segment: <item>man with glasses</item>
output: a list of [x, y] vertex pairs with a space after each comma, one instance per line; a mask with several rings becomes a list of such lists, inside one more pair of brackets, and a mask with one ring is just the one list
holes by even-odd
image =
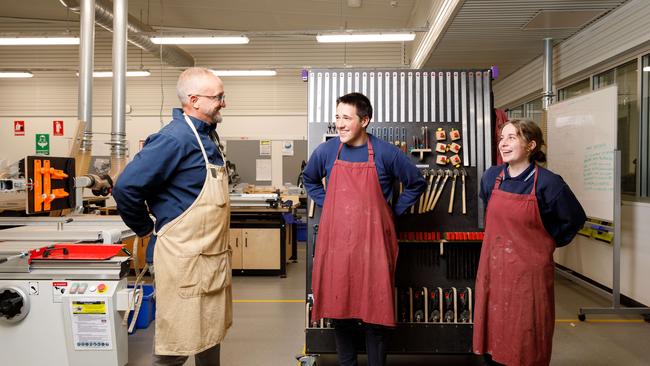
[[[183, 108], [173, 110], [173, 119], [169, 124], [148, 138], [143, 148], [126, 167], [117, 181], [113, 191], [119, 213], [126, 224], [140, 237], [151, 236], [147, 252], [147, 262], [153, 261], [155, 270], [156, 304], [154, 352], [154, 365], [183, 365], [190, 355], [195, 355], [195, 365], [220, 365], [220, 344], [232, 323], [231, 252], [229, 245], [229, 213], [228, 176], [216, 129], [222, 118], [220, 111], [226, 106], [223, 82], [209, 70], [202, 68], [189, 68], [180, 75], [177, 85], [177, 94]], [[149, 211], [153, 214], [156, 223], [149, 217]]]

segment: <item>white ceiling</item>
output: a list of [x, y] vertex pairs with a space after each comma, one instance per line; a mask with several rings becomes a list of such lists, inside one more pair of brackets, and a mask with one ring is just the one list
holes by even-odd
[[[253, 45], [257, 41], [275, 44], [273, 56], [266, 63], [262, 54], [256, 63], [263, 65], [282, 67], [281, 62], [287, 62], [289, 67], [295, 67], [288, 58], [278, 57], [278, 53], [296, 54], [312, 52], [317, 45], [311, 41], [305, 42], [305, 34], [314, 34], [319, 31], [343, 29], [423, 29], [428, 26], [421, 13], [444, 0], [362, 0], [360, 8], [350, 8], [346, 0], [129, 0], [129, 14], [156, 29], [165, 28], [166, 32], [190, 32], [194, 30], [241, 32], [249, 34]], [[521, 29], [542, 10], [596, 10], [605, 14], [626, 1], [619, 0], [465, 0], [425, 64], [425, 68], [480, 68], [498, 65], [502, 76], [506, 76], [542, 54], [542, 38], [553, 37], [557, 43], [575, 34], [580, 28], [527, 30]], [[2, 32], [12, 32], [12, 24], [16, 24], [15, 31], [23, 31], [27, 28], [37, 33], [49, 25], [64, 26], [78, 33], [78, 15], [69, 11], [56, 0], [3, 0], [0, 4], [0, 19]], [[327, 63], [306, 65], [314, 67], [348, 67], [345, 57], [328, 59]], [[409, 48], [397, 45], [384, 48], [394, 56], [396, 48], [403, 51], [403, 66], [409, 66]], [[203, 52], [198, 45], [187, 49], [190, 53]], [[332, 48], [333, 52], [346, 52], [355, 45], [347, 48]], [[245, 67], [247, 61], [244, 57], [238, 62]], [[382, 52], [382, 48], [378, 48], [372, 52]], [[333, 60], [343, 60], [338, 64]]]

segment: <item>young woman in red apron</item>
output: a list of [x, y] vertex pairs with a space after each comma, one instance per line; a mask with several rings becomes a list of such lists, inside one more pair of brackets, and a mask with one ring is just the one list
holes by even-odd
[[[560, 177], [535, 164], [545, 161], [544, 153], [540, 150], [544, 143], [541, 130], [533, 121], [516, 120], [507, 123], [502, 128], [499, 149], [505, 165], [491, 168], [483, 177], [482, 196], [490, 190], [486, 213], [485, 234], [476, 282], [476, 300], [474, 320], [473, 349], [476, 354], [489, 354], [496, 364], [542, 366], [550, 364], [555, 315], [554, 306], [554, 269], [553, 252], [558, 245], [565, 245], [574, 237], [586, 218], [580, 204]], [[539, 196], [546, 217], [566, 217], [565, 221], [553, 221], [541, 218]], [[513, 177], [509, 182], [511, 192], [503, 188], [505, 177]]]
[[[380, 160], [383, 168], [390, 171], [390, 175], [405, 180], [405, 192], [396, 204], [397, 214], [415, 202], [426, 185], [416, 167], [393, 146], [368, 135], [365, 131], [372, 115], [372, 110], [369, 100], [360, 93], [351, 93], [340, 98], [337, 102], [337, 116], [336, 125], [340, 141], [336, 147], [335, 159], [329, 175], [315, 252], [312, 282], [314, 301], [311, 321], [327, 318], [334, 319], [338, 355], [341, 366], [357, 365], [356, 343], [361, 333], [365, 333], [368, 364], [372, 366], [385, 364], [387, 327], [395, 327], [393, 296], [394, 278], [398, 249], [392, 209], [388, 204], [380, 182], [376, 160]], [[313, 153], [304, 173], [306, 187], [312, 198], [322, 192], [321, 171], [326, 159], [320, 160], [322, 150]], [[345, 144], [347, 149], [361, 151], [367, 145], [367, 161], [354, 162], [342, 160], [340, 155]], [[393, 154], [391, 159], [385, 159], [386, 154]], [[388, 160], [394, 165], [383, 165]], [[323, 149], [334, 148], [334, 144]]]

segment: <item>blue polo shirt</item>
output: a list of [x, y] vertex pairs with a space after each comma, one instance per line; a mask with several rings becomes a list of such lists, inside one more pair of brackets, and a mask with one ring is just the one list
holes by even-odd
[[[546, 231], [553, 237], [558, 247], [568, 245], [586, 221], [586, 215], [581, 205], [569, 187], [560, 176], [538, 165], [538, 177], [535, 195], [537, 199], [541, 218]], [[484, 174], [481, 180], [480, 196], [487, 207], [494, 185], [499, 174], [504, 170], [504, 177], [499, 189], [502, 191], [519, 194], [529, 194], [533, 189], [535, 163], [531, 163], [527, 169], [516, 177], [511, 177], [506, 168], [507, 164], [491, 167]]]
[[[118, 179], [112, 192], [120, 215], [125, 223], [139, 236], [145, 235], [153, 230], [154, 224], [149, 215], [149, 210], [156, 219], [155, 226], [157, 231], [180, 215], [195, 201], [202, 189], [206, 176], [205, 162], [199, 145], [194, 134], [184, 118], [182, 109], [173, 109], [173, 120], [158, 132], [148, 136], [143, 148], [126, 167]], [[224, 161], [210, 135], [216, 134], [216, 125], [206, 123], [193, 117], [189, 118], [198, 132], [211, 164], [224, 165]], [[147, 252], [147, 260], [152, 261], [155, 236], [151, 237]]]
[[[393, 208], [395, 215], [401, 215], [409, 207], [415, 203], [426, 187], [426, 181], [420, 172], [405, 154], [398, 149], [392, 144], [377, 138], [369, 134], [369, 138], [372, 144], [375, 155], [375, 161], [380, 185], [386, 200], [390, 201], [392, 197], [393, 184], [396, 180], [403, 182], [403, 191]], [[303, 172], [304, 185], [310, 197], [322, 208], [325, 197], [325, 191], [320, 180], [325, 176], [328, 181], [335, 161], [340, 141], [340, 137], [335, 137], [319, 145], [312, 154]], [[367, 143], [361, 146], [352, 147], [344, 144], [340, 156], [341, 160], [352, 162], [368, 162], [368, 147]]]

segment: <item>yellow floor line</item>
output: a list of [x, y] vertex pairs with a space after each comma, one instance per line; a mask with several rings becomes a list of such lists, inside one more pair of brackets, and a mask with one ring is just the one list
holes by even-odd
[[233, 300], [234, 303], [303, 303], [306, 301], [304, 300], [294, 300], [290, 299], [286, 300], [272, 300], [258, 299], [254, 299], [252, 300]]
[[[644, 323], [645, 321], [641, 319], [588, 319], [584, 322], [591, 323]], [[556, 323], [582, 323], [580, 320], [576, 319], [556, 319]]]

